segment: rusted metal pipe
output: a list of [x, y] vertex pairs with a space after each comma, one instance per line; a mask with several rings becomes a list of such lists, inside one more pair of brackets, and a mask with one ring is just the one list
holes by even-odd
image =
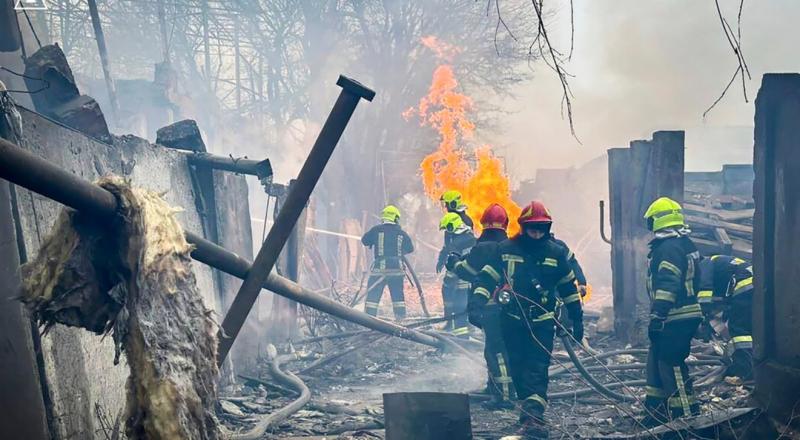
[[353, 80], [340, 75], [337, 83], [342, 90], [303, 166], [292, 185], [276, 219], [254, 261], [251, 269], [247, 274], [223, 321], [219, 334], [218, 359], [220, 363], [225, 359], [273, 268], [283, 248], [308, 201], [311, 194], [360, 100], [364, 99], [371, 101], [376, 93]]
[[214, 169], [232, 172], [241, 174], [257, 176], [259, 180], [267, 179], [273, 175], [273, 170], [269, 158], [261, 161], [243, 158], [225, 157], [203, 152], [193, 152], [186, 155], [187, 159], [190, 164], [197, 166], [205, 166]]
[[[22, 187], [94, 217], [101, 222], [117, 215], [117, 201], [113, 194], [0, 137], [0, 177]], [[441, 349], [441, 345], [435, 338], [390, 322], [381, 320], [359, 311], [350, 308], [329, 298], [314, 293], [274, 273], [271, 273], [262, 287], [282, 296], [337, 317], [389, 335], [402, 338]], [[244, 278], [249, 271], [251, 266], [249, 261], [197, 235], [187, 231], [185, 234], [187, 241], [196, 247], [191, 255], [194, 259], [238, 278]]]
[[600, 233], [602, 240], [610, 245], [612, 244], [612, 240], [607, 237], [605, 231], [605, 204], [604, 200], [599, 200], [600, 222]]

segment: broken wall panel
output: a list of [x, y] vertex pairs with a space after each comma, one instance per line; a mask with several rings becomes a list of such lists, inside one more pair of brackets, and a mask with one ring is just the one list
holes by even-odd
[[610, 219], [612, 231], [612, 282], [614, 299], [615, 333], [624, 341], [637, 345], [646, 343], [646, 329], [650, 303], [646, 286], [648, 243], [652, 236], [647, 229], [642, 215], [653, 200], [664, 195], [682, 203], [684, 182], [684, 142], [685, 136], [683, 131], [660, 131], [653, 133], [653, 140], [636, 140], [631, 142], [629, 148], [615, 148], [608, 150], [609, 168]]
[[791, 421], [796, 425], [796, 409], [800, 400], [800, 344], [796, 341], [800, 330], [800, 298], [797, 287], [800, 283], [800, 179], [800, 124], [800, 74], [765, 74], [756, 102], [754, 162], [755, 174], [754, 192], [755, 204], [754, 231], [754, 305], [753, 328], [756, 388], [754, 394], [770, 414], [781, 422]]
[[[247, 183], [244, 177], [230, 172], [213, 170], [216, 211], [216, 223], [218, 240], [220, 245], [251, 261], [253, 257], [253, 240], [251, 226]], [[237, 342], [232, 348], [232, 358], [238, 372], [252, 372], [256, 367], [259, 352], [263, 354], [266, 346], [262, 347], [265, 337], [266, 319], [252, 312], [237, 338]], [[217, 270], [220, 281], [220, 295], [222, 310], [226, 311], [242, 284], [242, 280]], [[259, 301], [264, 301], [268, 298], [259, 298]], [[224, 315], [220, 314], [220, 321]]]
[[[184, 208], [177, 216], [187, 231], [201, 232], [200, 216], [195, 208], [186, 158], [183, 153], [155, 146], [145, 140], [132, 136], [115, 137], [113, 146], [101, 143], [33, 112], [21, 108], [23, 123], [23, 136], [21, 146], [85, 179], [92, 180], [106, 174], [113, 173], [127, 177], [136, 185], [165, 193], [164, 197], [171, 205]], [[107, 439], [100, 418], [105, 418], [112, 422], [120, 415], [125, 403], [125, 384], [128, 374], [127, 365], [113, 366], [114, 348], [111, 338], [102, 339], [83, 330], [56, 326], [42, 339], [42, 354], [52, 410], [51, 430], [57, 438]], [[41, 241], [52, 226], [61, 205], [18, 187], [19, 220], [29, 259], [34, 257]], [[218, 296], [209, 266], [193, 264], [199, 290], [207, 307], [219, 313]], [[230, 249], [238, 253], [246, 253], [250, 244], [239, 249]]]
[[12, 207], [11, 186], [8, 182], [0, 180], [0, 286], [3, 286], [3, 293], [0, 297], [3, 305], [0, 309], [0, 380], [0, 389], [4, 395], [0, 399], [0, 431], [4, 437], [36, 440], [49, 438], [48, 427], [32, 336], [30, 320], [22, 305], [16, 299], [20, 283], [19, 269], [20, 259]]

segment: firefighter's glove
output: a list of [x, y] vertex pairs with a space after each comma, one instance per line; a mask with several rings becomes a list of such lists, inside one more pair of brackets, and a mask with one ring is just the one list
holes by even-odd
[[583, 298], [587, 296], [588, 290], [586, 285], [578, 285], [578, 290], [580, 294], [581, 298]]
[[456, 263], [460, 261], [461, 256], [457, 253], [449, 253], [447, 256], [445, 266], [449, 271], [453, 271], [455, 267]]
[[650, 322], [648, 328], [648, 336], [651, 341], [654, 341], [660, 337], [663, 332], [665, 324], [665, 318], [657, 315], [651, 315]]
[[471, 307], [468, 312], [468, 321], [474, 326], [480, 329], [483, 329], [483, 323], [482, 325], [483, 318], [483, 314], [481, 308]]
[[695, 337], [706, 342], [710, 342], [714, 334], [714, 330], [710, 323], [707, 319], [704, 319], [700, 326], [699, 326]]
[[437, 274], [442, 272], [442, 271], [445, 266], [445, 262], [443, 261], [438, 261], [436, 267], [436, 272]]

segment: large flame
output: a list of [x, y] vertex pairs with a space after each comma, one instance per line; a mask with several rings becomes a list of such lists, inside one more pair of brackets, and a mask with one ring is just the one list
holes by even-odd
[[[491, 203], [498, 203], [507, 210], [510, 218], [509, 233], [514, 234], [520, 229], [515, 220], [522, 210], [511, 198], [509, 179], [499, 158], [494, 155], [490, 144], [476, 148], [468, 148], [476, 126], [469, 118], [468, 113], [473, 103], [469, 96], [457, 92], [458, 84], [451, 65], [443, 64], [438, 66], [434, 72], [428, 95], [422, 98], [417, 107], [408, 109], [403, 115], [407, 120], [416, 113], [422, 126], [431, 126], [439, 132], [440, 140], [437, 150], [426, 156], [420, 164], [421, 174], [426, 195], [437, 202], [444, 191], [455, 190], [461, 192], [468, 213], [478, 228], [481, 214]], [[459, 49], [438, 41], [435, 37], [425, 37], [422, 43], [435, 52], [440, 60], [450, 58]], [[467, 158], [474, 158], [472, 164]]]

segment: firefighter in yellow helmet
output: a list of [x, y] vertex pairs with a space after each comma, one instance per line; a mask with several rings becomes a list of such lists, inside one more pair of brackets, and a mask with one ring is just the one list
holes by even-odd
[[[470, 290], [470, 282], [461, 279], [453, 272], [447, 269], [443, 282], [442, 291], [445, 317], [456, 315], [447, 322], [447, 329], [454, 335], [460, 337], [468, 337], [470, 332], [467, 313], [467, 307]], [[475, 245], [476, 240], [470, 227], [465, 224], [458, 213], [449, 212], [442, 217], [439, 228], [444, 232], [444, 244], [439, 254], [436, 269], [437, 273], [441, 272], [445, 267], [448, 255], [452, 253], [464, 255]]]
[[400, 212], [398, 208], [392, 205], [388, 205], [383, 210], [381, 215], [382, 223], [373, 227], [360, 239], [364, 245], [373, 249], [374, 259], [368, 281], [368, 286], [365, 307], [365, 312], [373, 316], [377, 315], [379, 304], [385, 287], [388, 286], [391, 297], [395, 319], [400, 320], [405, 318], [406, 312], [404, 297], [404, 270], [402, 256], [413, 252], [414, 248], [411, 238], [400, 226]]
[[650, 343], [647, 366], [647, 381], [645, 407], [647, 413], [643, 423], [647, 426], [662, 424], [674, 418], [699, 413], [699, 407], [693, 395], [692, 384], [685, 361], [690, 352], [692, 338], [702, 320], [701, 308], [697, 301], [696, 294], [700, 289], [699, 253], [689, 237], [690, 232], [686, 226], [680, 204], [663, 196], [652, 203], [644, 215], [648, 228], [655, 235], [650, 243], [647, 284], [651, 300], [650, 323], [648, 329]]
[[474, 225], [472, 220], [467, 213], [467, 207], [462, 200], [462, 195], [459, 191], [453, 190], [449, 190], [444, 192], [440, 198], [443, 208], [449, 213], [454, 213], [458, 214], [462, 221], [471, 229], [472, 229]]

